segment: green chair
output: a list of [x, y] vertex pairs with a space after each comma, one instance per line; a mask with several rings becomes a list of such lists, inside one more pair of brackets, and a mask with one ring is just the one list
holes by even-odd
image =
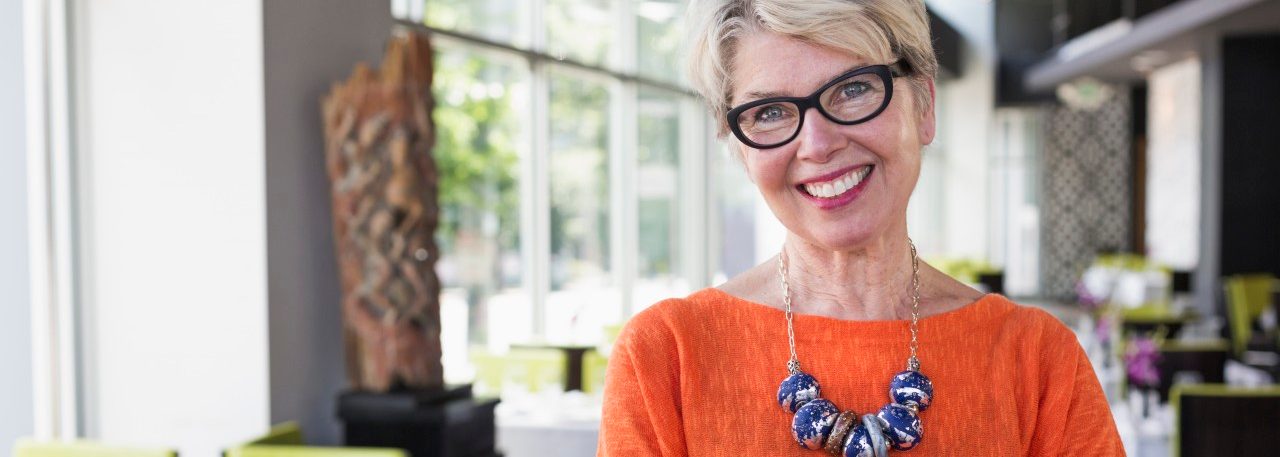
[[472, 363], [476, 368], [476, 380], [484, 387], [477, 394], [492, 395], [500, 393], [505, 382], [510, 381], [518, 382], [530, 392], [537, 392], [552, 384], [565, 385], [564, 374], [566, 360], [563, 352], [555, 349], [525, 348], [512, 347], [506, 354], [492, 354], [481, 348], [474, 348], [470, 354]]
[[1275, 455], [1274, 439], [1276, 424], [1280, 422], [1280, 387], [1274, 386], [1255, 388], [1232, 387], [1222, 384], [1184, 384], [1175, 386], [1171, 391], [1171, 403], [1175, 412], [1175, 427], [1171, 448], [1175, 457], [1226, 456], [1238, 457]]
[[224, 457], [408, 457], [404, 450], [387, 448], [337, 447], [316, 447], [303, 445], [302, 431], [296, 422], [286, 422], [274, 426], [264, 435], [228, 449], [224, 453]]
[[28, 439], [23, 439], [18, 441], [14, 448], [13, 457], [177, 457], [176, 450], [159, 448], [138, 448], [111, 446], [87, 441], [67, 442], [40, 442]]
[[604, 384], [604, 379], [608, 364], [608, 358], [597, 351], [589, 351], [584, 354], [583, 365], [583, 390], [587, 393], [596, 393], [602, 391]]
[[236, 449], [250, 446], [261, 445], [304, 445], [303, 437], [299, 423], [292, 421], [288, 421], [271, 427], [271, 428], [266, 434], [227, 449], [222, 453], [223, 457], [227, 457], [230, 453], [231, 449]]
[[228, 450], [228, 457], [408, 457], [404, 450], [385, 448], [330, 447], [317, 447], [282, 445], [256, 445]]
[[1228, 276], [1224, 282], [1224, 287], [1234, 353], [1238, 356], [1242, 355], [1247, 348], [1252, 335], [1251, 324], [1271, 305], [1271, 294], [1275, 278], [1268, 274], [1252, 274], [1248, 275]]

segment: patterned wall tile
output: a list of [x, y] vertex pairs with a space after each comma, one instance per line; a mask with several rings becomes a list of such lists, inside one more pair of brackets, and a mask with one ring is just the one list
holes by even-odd
[[1126, 87], [1115, 90], [1116, 95], [1094, 110], [1058, 106], [1052, 109], [1047, 128], [1042, 174], [1042, 231], [1041, 282], [1044, 295], [1062, 299], [1074, 299], [1074, 283], [1099, 250], [1129, 250], [1131, 210], [1130, 98]]

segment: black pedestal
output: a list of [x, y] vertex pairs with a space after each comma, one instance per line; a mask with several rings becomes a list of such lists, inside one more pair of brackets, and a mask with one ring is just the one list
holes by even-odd
[[342, 393], [338, 400], [338, 417], [344, 423], [345, 445], [352, 446], [389, 447], [404, 449], [413, 457], [496, 457], [494, 409], [499, 400], [478, 400], [473, 398], [470, 384], [434, 391], [407, 391], [387, 393], [377, 393], [350, 391]]

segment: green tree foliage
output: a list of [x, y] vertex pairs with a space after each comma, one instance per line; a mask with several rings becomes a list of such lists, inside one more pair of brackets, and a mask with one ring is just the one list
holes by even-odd
[[510, 82], [514, 80], [516, 70], [489, 62], [474, 53], [457, 50], [438, 51], [435, 72], [436, 106], [433, 115], [437, 129], [436, 145], [433, 150], [439, 173], [439, 194], [442, 219], [436, 236], [448, 252], [461, 232], [469, 230], [479, 232], [475, 234], [496, 239], [503, 250], [518, 246], [519, 229], [518, 160], [517, 145], [520, 129], [518, 118], [513, 111], [513, 91]]

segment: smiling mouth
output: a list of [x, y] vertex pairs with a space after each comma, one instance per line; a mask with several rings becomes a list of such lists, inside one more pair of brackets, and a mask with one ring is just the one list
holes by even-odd
[[838, 177], [831, 180], [819, 182], [802, 184], [796, 186], [797, 189], [806, 194], [813, 197], [825, 199], [835, 199], [855, 188], [870, 175], [875, 165], [867, 165], [862, 167], [854, 169]]

